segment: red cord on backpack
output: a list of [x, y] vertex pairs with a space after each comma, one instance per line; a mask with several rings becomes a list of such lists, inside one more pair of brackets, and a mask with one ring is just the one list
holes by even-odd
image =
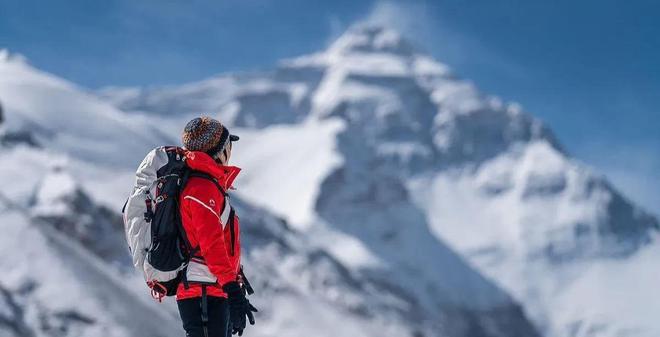
[[160, 303], [167, 293], [167, 289], [161, 284], [157, 281], [148, 281], [147, 284], [151, 290], [151, 296]]

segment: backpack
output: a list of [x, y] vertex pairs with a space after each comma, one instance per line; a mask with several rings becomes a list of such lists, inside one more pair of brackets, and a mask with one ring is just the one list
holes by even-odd
[[178, 284], [183, 281], [186, 286], [185, 271], [191, 257], [200, 249], [191, 247], [184, 230], [179, 209], [179, 196], [190, 176], [202, 177], [211, 180], [219, 186], [210, 175], [190, 169], [186, 164], [185, 149], [172, 146], [168, 147], [162, 146], [150, 151], [137, 169], [135, 185], [122, 210], [126, 237], [134, 266], [141, 272], [155, 299], [162, 301], [162, 297], [175, 295]]

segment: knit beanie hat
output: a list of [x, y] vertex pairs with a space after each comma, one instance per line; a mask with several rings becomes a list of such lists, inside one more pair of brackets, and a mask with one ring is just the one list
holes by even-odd
[[237, 141], [240, 137], [230, 134], [227, 128], [220, 122], [212, 118], [204, 116], [196, 118], [187, 123], [183, 131], [182, 140], [184, 147], [188, 150], [205, 152], [211, 155], [223, 150], [229, 141]]

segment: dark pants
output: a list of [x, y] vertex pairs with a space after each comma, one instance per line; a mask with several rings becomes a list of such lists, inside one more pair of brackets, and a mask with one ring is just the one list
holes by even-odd
[[208, 318], [207, 327], [208, 335], [206, 336], [204, 332], [202, 318], [202, 298], [193, 298], [177, 301], [178, 308], [183, 325], [187, 337], [230, 337], [229, 328], [229, 312], [226, 298], [207, 296], [207, 306]]

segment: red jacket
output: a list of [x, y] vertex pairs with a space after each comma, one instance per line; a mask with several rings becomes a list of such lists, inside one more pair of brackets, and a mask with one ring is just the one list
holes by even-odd
[[[231, 208], [228, 200], [211, 180], [199, 177], [190, 177], [180, 196], [180, 211], [185, 232], [192, 248], [199, 247], [199, 251], [192, 259], [188, 266], [187, 276], [189, 283], [189, 288], [185, 289], [183, 282], [179, 285], [176, 296], [177, 300], [201, 296], [201, 282], [208, 283], [207, 292], [208, 296], [227, 297], [221, 287], [228, 282], [237, 280], [240, 264], [240, 228], [238, 215], [233, 214], [234, 238], [233, 252], [231, 243], [232, 239], [229, 216]], [[238, 167], [218, 165], [210, 156], [202, 152], [190, 151], [186, 153], [186, 164], [194, 170], [204, 172], [215, 178], [224, 191], [229, 191], [234, 180], [240, 171]]]

